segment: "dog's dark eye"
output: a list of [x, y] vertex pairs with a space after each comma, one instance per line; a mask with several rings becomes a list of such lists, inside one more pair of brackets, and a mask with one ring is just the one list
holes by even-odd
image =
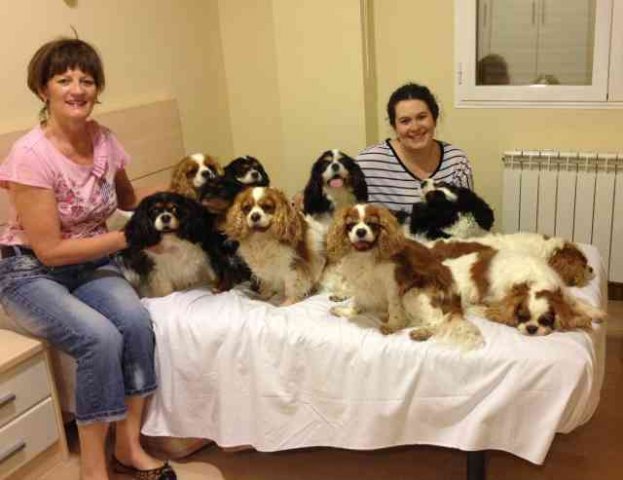
[[519, 323], [525, 323], [529, 321], [530, 319], [530, 315], [521, 305], [516, 309], [515, 316], [516, 318]]
[[538, 320], [538, 323], [543, 326], [553, 328], [554, 326], [555, 316], [553, 312], [548, 312], [548, 313], [541, 315]]
[[187, 172], [187, 176], [190, 177], [194, 177], [198, 170], [198, 167], [196, 166], [192, 166]]
[[274, 213], [275, 209], [275, 205], [271, 203], [267, 203], [267, 204], [260, 205], [263, 210], [267, 213], [271, 214]]
[[248, 214], [251, 210], [252, 209], [252, 205], [248, 204], [244, 204], [246, 205], [243, 205], [242, 210], [244, 214]]
[[346, 231], [349, 232], [357, 225], [357, 222], [349, 221], [348, 220], [345, 224]]

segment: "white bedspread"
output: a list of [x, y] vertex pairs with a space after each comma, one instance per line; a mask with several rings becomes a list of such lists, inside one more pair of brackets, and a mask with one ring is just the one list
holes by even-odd
[[[379, 333], [371, 317], [356, 323], [329, 315], [330, 303], [326, 295], [318, 295], [290, 307], [279, 308], [249, 298], [240, 290], [215, 295], [205, 290], [193, 290], [144, 301], [153, 318], [157, 344], [157, 368], [161, 384], [150, 405], [142, 432], [148, 436], [207, 437], [222, 446], [250, 445], [263, 452], [314, 446], [328, 446], [352, 449], [370, 449], [409, 444], [428, 444], [468, 450], [501, 449], [538, 464], [543, 462], [556, 432], [568, 432], [590, 419], [598, 403], [603, 376], [605, 348], [605, 327], [597, 325], [592, 335], [582, 332], [555, 333], [546, 337], [527, 338], [516, 330], [475, 317], [469, 318], [481, 328], [487, 344], [482, 350], [465, 353], [431, 342], [416, 343], [408, 338], [406, 330], [387, 337]], [[577, 293], [594, 305], [605, 304], [603, 268], [596, 249], [587, 245], [584, 250], [598, 274], [594, 281]]]

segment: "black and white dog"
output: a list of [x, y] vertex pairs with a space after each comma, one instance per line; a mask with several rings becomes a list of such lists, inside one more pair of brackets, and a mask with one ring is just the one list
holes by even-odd
[[255, 157], [245, 156], [232, 160], [224, 169], [224, 174], [209, 180], [199, 190], [199, 200], [210, 212], [223, 217], [233, 202], [237, 194], [248, 187], [255, 186], [270, 186], [270, 179], [263, 165]]
[[364, 174], [353, 158], [338, 150], [334, 149], [323, 152], [313, 164], [310, 177], [304, 190], [303, 205], [304, 213], [310, 215], [322, 223], [329, 222], [332, 218], [334, 211], [345, 206], [351, 206], [358, 203], [366, 203], [368, 199], [368, 192]]
[[491, 229], [494, 222], [494, 215], [492, 210], [485, 201], [470, 189], [435, 181], [431, 179], [427, 179], [422, 182], [423, 201], [413, 204], [407, 236], [420, 240], [433, 240], [441, 238], [463, 238], [481, 236]]
[[120, 253], [120, 261], [123, 274], [142, 296], [149, 297], [163, 296], [176, 291], [201, 286], [217, 287], [220, 274], [225, 267], [220, 264], [222, 256], [217, 235], [214, 230], [213, 217], [196, 201], [177, 193], [169, 192], [159, 192], [143, 199], [124, 228], [129, 247]]

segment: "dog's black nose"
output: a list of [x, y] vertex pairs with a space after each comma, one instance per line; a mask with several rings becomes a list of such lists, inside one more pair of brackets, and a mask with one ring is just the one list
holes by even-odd
[[260, 176], [259, 172], [255, 171], [254, 171], [252, 172], [251, 173], [251, 177], [255, 180], [259, 179], [260, 177]]
[[335, 172], [339, 171], [340, 167], [337, 163], [333, 163], [331, 166], [331, 169]]
[[355, 232], [355, 233], [358, 238], [362, 238], [365, 237], [367, 233], [366, 229], [362, 228], [358, 228]]
[[258, 222], [259, 221], [261, 217], [259, 213], [257, 212], [253, 212], [250, 217], [251, 221], [256, 222]]
[[208, 179], [213, 177], [213, 175], [211, 171], [210, 170], [206, 170], [202, 172], [201, 175], [204, 179]]
[[533, 325], [529, 325], [527, 326], [526, 327], [526, 331], [531, 335], [535, 334], [537, 332], [538, 328], [537, 326]]
[[166, 224], [171, 222], [172, 216], [169, 214], [163, 214], [161, 217], [161, 221]]

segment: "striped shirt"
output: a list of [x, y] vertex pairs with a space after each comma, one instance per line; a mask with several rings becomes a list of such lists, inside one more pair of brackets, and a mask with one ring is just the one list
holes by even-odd
[[[407, 169], [388, 140], [365, 149], [356, 157], [356, 161], [363, 171], [366, 180], [370, 202], [380, 204], [392, 210], [401, 210], [411, 214], [412, 205], [422, 200], [421, 185], [422, 180]], [[441, 148], [441, 160], [437, 168], [429, 178], [451, 184], [473, 189], [472, 169], [465, 153], [460, 149], [448, 143], [438, 142]]]

